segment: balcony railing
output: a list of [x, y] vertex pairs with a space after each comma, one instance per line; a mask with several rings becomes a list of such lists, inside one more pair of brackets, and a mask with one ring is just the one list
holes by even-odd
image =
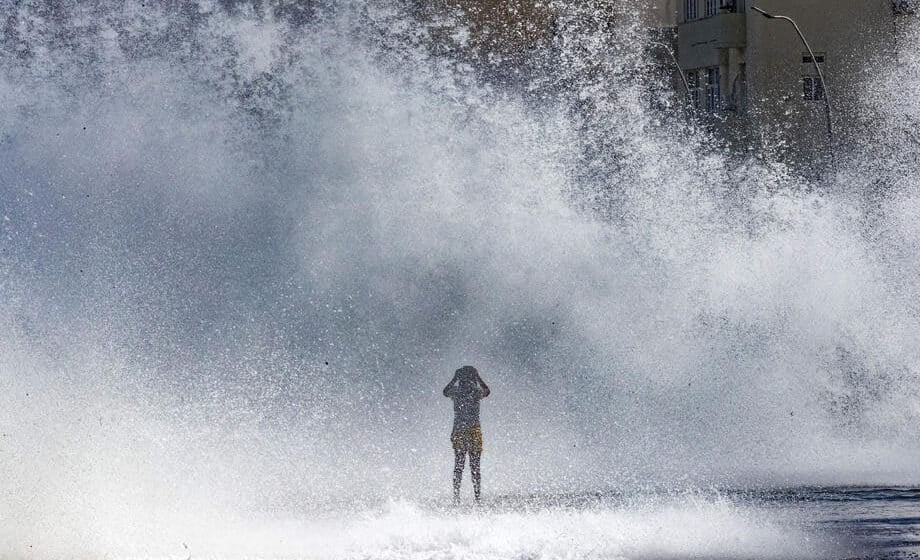
[[716, 16], [720, 14], [737, 13], [741, 13], [745, 12], [746, 0], [684, 0], [682, 13], [681, 16], [682, 22], [689, 22]]

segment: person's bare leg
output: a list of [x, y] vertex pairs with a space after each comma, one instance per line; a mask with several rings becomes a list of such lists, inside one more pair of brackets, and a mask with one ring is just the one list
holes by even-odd
[[453, 481], [453, 493], [455, 502], [460, 502], [460, 490], [463, 472], [465, 464], [465, 454], [463, 451], [455, 450], [455, 463]]
[[478, 504], [480, 502], [481, 492], [481, 485], [480, 462], [481, 454], [477, 453], [470, 453], [470, 463], [472, 478], [475, 499]]

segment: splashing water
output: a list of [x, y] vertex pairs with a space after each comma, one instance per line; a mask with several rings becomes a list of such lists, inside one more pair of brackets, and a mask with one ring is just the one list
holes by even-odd
[[[557, 39], [530, 52], [488, 62], [432, 46], [445, 26], [460, 46], [470, 37], [453, 15], [428, 20], [396, 2], [306, 3], [297, 8], [203, 1], [185, 3], [5, 2], [0, 67], [0, 287], [0, 488], [3, 492], [0, 554], [86, 554], [181, 555], [183, 525], [211, 555], [402, 557], [543, 557], [794, 556], [817, 554], [805, 534], [787, 538], [791, 548], [768, 548], [792, 533], [761, 511], [715, 500], [574, 511], [494, 512], [461, 518], [411, 505], [449, 492], [449, 407], [439, 393], [455, 367], [475, 363], [494, 391], [484, 405], [484, 485], [488, 495], [624, 488], [917, 482], [920, 354], [917, 167], [918, 49], [909, 47], [881, 91], [865, 101], [878, 120], [877, 135], [847, 149], [844, 165], [820, 183], [801, 178], [778, 161], [734, 155], [699, 129], [649, 103], [640, 29], [628, 7], [614, 9], [614, 25], [601, 24], [591, 4], [550, 6], [560, 14]], [[314, 514], [343, 504], [367, 504], [365, 514]], [[291, 522], [260, 521], [265, 511], [286, 512]], [[495, 79], [517, 65], [527, 70], [510, 83]], [[361, 551], [341, 543], [371, 539]], [[661, 539], [655, 526], [679, 527]], [[572, 549], [552, 535], [572, 535]]]

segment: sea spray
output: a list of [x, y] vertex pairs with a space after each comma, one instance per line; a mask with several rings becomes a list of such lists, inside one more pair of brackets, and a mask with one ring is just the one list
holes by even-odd
[[[912, 219], [915, 170], [884, 143], [864, 148], [824, 183], [808, 182], [780, 162], [713, 149], [710, 134], [644, 102], [643, 44], [629, 12], [605, 26], [589, 8], [568, 7], [559, 39], [534, 51], [534, 88], [496, 82], [474, 62], [429, 48], [432, 29], [396, 2], [318, 4], [294, 16], [243, 3], [15, 3], [4, 28], [0, 81], [0, 229], [3, 452], [3, 534], [12, 554], [49, 542], [47, 554], [105, 551], [119, 531], [153, 543], [184, 542], [175, 519], [245, 520], [260, 511], [311, 511], [321, 504], [447, 495], [450, 480], [449, 405], [438, 393], [456, 366], [474, 363], [494, 392], [483, 405], [485, 494], [621, 487], [916, 481], [917, 394], [916, 221]], [[879, 180], [899, 187], [880, 199], [883, 219], [867, 220], [865, 191], [850, 187], [868, 163], [886, 170]]]

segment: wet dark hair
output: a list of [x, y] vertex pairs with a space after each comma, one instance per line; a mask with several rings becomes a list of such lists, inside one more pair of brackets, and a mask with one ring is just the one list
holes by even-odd
[[475, 367], [467, 365], [460, 368], [455, 372], [459, 379], [462, 380], [466, 379], [471, 381], [475, 379], [478, 373]]

